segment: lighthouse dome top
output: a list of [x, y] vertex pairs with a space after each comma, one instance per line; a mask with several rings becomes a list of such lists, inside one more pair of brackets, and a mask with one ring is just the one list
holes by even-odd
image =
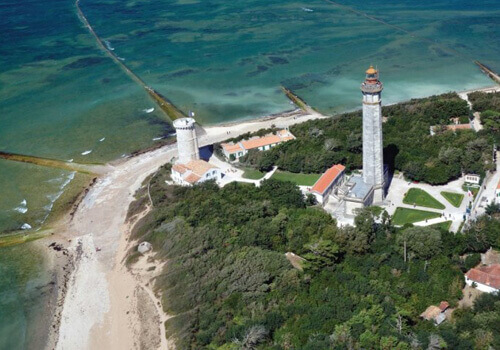
[[193, 118], [185, 117], [186, 118], [181, 118], [174, 120], [173, 124], [176, 129], [181, 128], [189, 128], [194, 127], [195, 121]]
[[377, 71], [371, 64], [370, 67], [366, 70], [366, 74], [370, 75], [378, 73], [377, 72]]

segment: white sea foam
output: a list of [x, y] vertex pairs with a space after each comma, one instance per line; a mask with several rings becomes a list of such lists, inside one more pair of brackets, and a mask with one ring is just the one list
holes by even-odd
[[113, 51], [115, 50], [111, 45], [109, 41], [105, 40], [104, 42], [106, 46], [108, 49], [108, 50]]
[[22, 230], [28, 230], [32, 228], [32, 226], [30, 224], [26, 223], [24, 223], [21, 227]]
[[41, 223], [45, 222], [51, 211], [55, 202], [64, 192], [64, 188], [74, 179], [76, 172], [72, 172], [66, 177], [59, 187], [59, 191], [57, 193], [46, 195], [46, 196], [49, 200], [49, 204], [45, 205], [44, 208], [47, 212]]
[[14, 210], [22, 214], [26, 213], [28, 210], [28, 208], [26, 207], [21, 206], [14, 208]]
[[87, 155], [91, 153], [92, 151], [93, 150], [88, 150], [83, 152], [82, 151], [81, 155]]
[[306, 12], [314, 12], [314, 10], [308, 8], [302, 7], [301, 9]]
[[26, 199], [23, 199], [18, 207], [14, 208], [15, 211], [22, 214], [26, 213], [28, 210], [27, 206], [27, 202]]
[[99, 142], [103, 142], [106, 138], [104, 137], [100, 139]]

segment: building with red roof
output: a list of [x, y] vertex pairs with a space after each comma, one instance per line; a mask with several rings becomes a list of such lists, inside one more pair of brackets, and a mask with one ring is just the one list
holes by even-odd
[[333, 191], [334, 195], [339, 186], [343, 184], [345, 176], [345, 166], [340, 164], [336, 164], [330, 168], [321, 176], [310, 190], [310, 192], [315, 196], [319, 203], [326, 204], [328, 198]]
[[465, 275], [465, 282], [469, 285], [476, 284], [478, 290], [488, 293], [498, 293], [500, 289], [500, 264], [493, 264], [489, 266], [481, 266], [477, 268], [473, 268], [468, 271]]
[[282, 143], [295, 139], [295, 137], [290, 131], [286, 129], [282, 129], [274, 134], [270, 134], [260, 137], [253, 137], [249, 139], [240, 141], [236, 143], [221, 143], [222, 150], [224, 154], [228, 159], [232, 160], [236, 160], [241, 157], [247, 154], [249, 150], [256, 149], [262, 151], [268, 150]]

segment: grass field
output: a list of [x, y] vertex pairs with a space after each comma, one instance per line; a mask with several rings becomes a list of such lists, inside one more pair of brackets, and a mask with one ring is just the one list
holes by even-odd
[[425, 211], [421, 210], [397, 207], [392, 219], [393, 224], [398, 225], [403, 225], [409, 223], [413, 223], [433, 218], [440, 217], [440, 213]]
[[301, 186], [313, 186], [314, 184], [319, 178], [322, 174], [309, 174], [297, 173], [293, 173], [282, 171], [276, 171], [271, 178], [286, 181], [290, 181], [295, 183]]
[[475, 198], [476, 196], [479, 191], [479, 187], [476, 187], [468, 186], [464, 184], [462, 187], [462, 189], [466, 192], [468, 192], [469, 189], [472, 193]]
[[421, 189], [415, 188], [411, 188], [405, 195], [404, 200], [403, 198], [403, 203], [411, 205], [415, 205], [425, 207], [437, 209], [445, 209], [445, 206], [425, 191]]
[[245, 168], [244, 171], [243, 178], [255, 180], [258, 180], [262, 178], [262, 177], [266, 174], [258, 170], [249, 168]]
[[455, 207], [459, 208], [461, 204], [464, 197], [464, 194], [442, 191], [441, 194], [445, 199]]
[[447, 221], [443, 222], [435, 224], [428, 226], [430, 227], [438, 229], [443, 229], [447, 231], [449, 231], [450, 227], [451, 227], [452, 221]]

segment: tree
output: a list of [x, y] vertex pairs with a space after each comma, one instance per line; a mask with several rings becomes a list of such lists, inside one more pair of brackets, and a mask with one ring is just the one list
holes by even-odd
[[268, 332], [263, 325], [255, 325], [250, 328], [245, 334], [241, 340], [235, 339], [233, 342], [238, 345], [241, 350], [253, 350], [257, 349], [258, 344], [264, 341], [267, 336]]
[[312, 206], [317, 204], [318, 203], [316, 198], [313, 194], [309, 193], [306, 195], [306, 199], [305, 202], [307, 206]]
[[318, 271], [324, 268], [332, 265], [340, 259], [341, 255], [338, 245], [329, 240], [320, 240], [313, 243], [308, 243], [305, 247], [310, 253], [305, 254], [304, 257], [306, 259], [305, 268], [309, 268], [315, 271]]
[[485, 209], [486, 213], [486, 214], [491, 215], [495, 214], [500, 212], [500, 203], [496, 203], [492, 202], [491, 203], [487, 205]]
[[404, 254], [405, 247], [406, 245], [406, 253], [410, 258], [415, 257], [421, 259], [427, 260], [440, 252], [442, 243], [441, 240], [441, 233], [437, 230], [426, 227], [413, 227], [405, 230], [397, 236], [397, 242]]

